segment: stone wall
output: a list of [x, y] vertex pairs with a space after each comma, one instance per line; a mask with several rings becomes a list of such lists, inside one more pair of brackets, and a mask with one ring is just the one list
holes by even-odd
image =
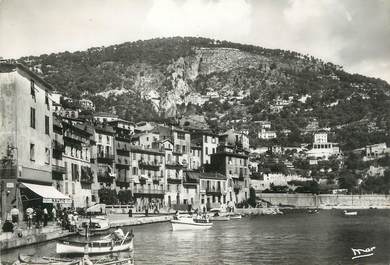
[[315, 207], [320, 208], [371, 208], [369, 207], [378, 208], [390, 208], [390, 195], [347, 195], [325, 194], [318, 195], [306, 194], [287, 194], [265, 193], [257, 193], [257, 197], [262, 200], [269, 202], [274, 205], [278, 205], [298, 207], [305, 208]]

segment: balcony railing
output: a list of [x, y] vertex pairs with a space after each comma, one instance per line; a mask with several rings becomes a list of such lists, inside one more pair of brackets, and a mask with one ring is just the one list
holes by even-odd
[[161, 189], [143, 188], [138, 187], [133, 190], [133, 192], [134, 196], [139, 197], [139, 196], [143, 196], [154, 197], [152, 196], [163, 197], [164, 195], [164, 190]]
[[144, 161], [139, 161], [138, 164], [140, 169], [144, 169], [148, 170], [159, 171], [160, 167], [160, 163], [159, 163], [156, 161], [148, 161], [150, 162]]
[[221, 188], [213, 187], [207, 187], [206, 190], [206, 195], [219, 196], [223, 195], [222, 194], [222, 192]]
[[130, 150], [124, 149], [122, 146], [120, 150], [118, 147], [117, 151], [117, 155], [125, 156], [129, 156], [130, 152]]
[[168, 183], [171, 184], [180, 184], [182, 183], [182, 179], [173, 177], [168, 177], [167, 180]]
[[129, 181], [121, 180], [116, 180], [116, 185], [120, 187], [123, 187], [128, 188], [130, 186], [130, 182]]
[[63, 166], [56, 165], [52, 165], [52, 170], [53, 172], [57, 172], [63, 174], [65, 174], [67, 171], [65, 167]]
[[97, 156], [97, 162], [100, 163], [105, 163], [112, 164], [114, 159], [115, 158], [113, 154], [102, 153], [98, 153]]
[[0, 168], [0, 179], [15, 179], [17, 176], [17, 170], [16, 166], [14, 166], [12, 167]]
[[182, 169], [183, 167], [183, 165], [179, 164], [181, 163], [173, 162], [166, 162], [165, 167], [168, 169], [177, 169], [175, 170]]
[[186, 186], [197, 186], [199, 183], [199, 181], [195, 179], [191, 179], [187, 178], [183, 180], [183, 185]]

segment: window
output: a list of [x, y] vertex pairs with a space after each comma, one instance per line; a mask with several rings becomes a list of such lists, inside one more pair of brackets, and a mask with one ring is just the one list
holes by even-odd
[[34, 108], [30, 108], [30, 127], [34, 129], [36, 128], [35, 115], [35, 110]]
[[216, 153], [215, 152], [215, 148], [212, 148], [212, 154]]
[[205, 136], [204, 138], [204, 142], [207, 143], [208, 141], [208, 136]]
[[182, 147], [182, 152], [185, 153], [186, 153], [186, 146], [184, 144]]
[[75, 194], [75, 183], [72, 183], [72, 194]]
[[45, 94], [45, 105], [46, 103], [48, 110], [49, 108], [49, 99], [47, 91]]
[[35, 161], [35, 144], [30, 144], [30, 159], [31, 161]]
[[49, 117], [47, 116], [45, 116], [45, 132], [48, 136], [50, 133], [50, 129], [48, 128], [50, 128], [49, 124], [50, 125]]
[[65, 194], [68, 194], [69, 192], [68, 186], [68, 182], [65, 182]]
[[133, 167], [132, 173], [133, 175], [137, 175], [138, 173], [138, 168], [137, 167]]
[[208, 147], [205, 147], [205, 154], [208, 155]]
[[46, 164], [50, 164], [50, 149], [49, 148], [45, 148], [46, 161], [45, 162]]
[[138, 159], [136, 157], [136, 153], [133, 153], [133, 160], [134, 160]]
[[66, 170], [65, 175], [65, 180], [69, 179], [68, 178], [68, 171], [69, 173], [68, 168], [68, 163], [66, 162], [64, 162], [65, 172]]
[[35, 101], [35, 84], [34, 80], [30, 80], [30, 86], [31, 94]]
[[180, 139], [185, 140], [185, 134], [183, 133], [178, 132], [177, 134], [177, 138]]

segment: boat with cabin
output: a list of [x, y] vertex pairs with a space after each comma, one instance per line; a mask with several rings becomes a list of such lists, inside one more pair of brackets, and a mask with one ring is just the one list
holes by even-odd
[[203, 230], [208, 229], [212, 227], [213, 223], [211, 223], [207, 216], [198, 216], [200, 215], [194, 216], [187, 215], [185, 216], [177, 216], [179, 215], [175, 216], [173, 220], [171, 220], [172, 229], [173, 231], [184, 230]]
[[110, 228], [110, 225], [108, 220], [106, 216], [91, 216], [87, 217], [81, 218], [77, 225], [77, 230], [79, 234], [83, 236], [102, 235], [107, 233]]
[[117, 229], [112, 233], [99, 240], [90, 241], [86, 242], [64, 240], [60, 241], [56, 244], [56, 254], [83, 254], [87, 245], [88, 247], [88, 254], [101, 254], [117, 252], [129, 250], [129, 251], [133, 251], [134, 248], [133, 241], [134, 236], [132, 232], [125, 235], [121, 229]]

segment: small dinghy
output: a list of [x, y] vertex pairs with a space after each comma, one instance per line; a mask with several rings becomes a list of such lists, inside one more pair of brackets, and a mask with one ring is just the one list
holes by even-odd
[[66, 241], [61, 241], [57, 243], [56, 248], [56, 253], [61, 254], [83, 254], [87, 245], [88, 247], [88, 254], [100, 254], [118, 252], [128, 250], [132, 251], [134, 247], [133, 244], [133, 239], [134, 235], [128, 232], [125, 236], [121, 229], [118, 229], [111, 234], [107, 236], [100, 240], [86, 242]]
[[343, 211], [345, 212], [343, 212], [345, 216], [357, 216], [357, 211], [353, 211], [349, 212], [345, 210]]
[[53, 257], [36, 257], [29, 255], [24, 255], [19, 253], [18, 258], [19, 259], [12, 264], [15, 265], [69, 265], [78, 264], [79, 262], [78, 260], [68, 259], [59, 258]]

